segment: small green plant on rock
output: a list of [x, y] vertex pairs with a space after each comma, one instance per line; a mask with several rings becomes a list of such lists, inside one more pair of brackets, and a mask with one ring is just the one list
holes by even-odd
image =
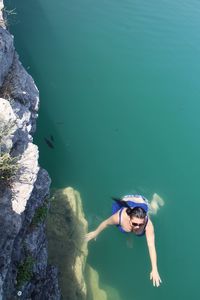
[[22, 287], [25, 283], [30, 281], [33, 275], [33, 266], [35, 261], [33, 257], [30, 255], [26, 257], [23, 262], [19, 265], [17, 273], [17, 279], [16, 277], [17, 283], [16, 285], [18, 289], [19, 288]]
[[9, 153], [0, 153], [0, 184], [3, 183], [8, 183], [15, 177], [19, 167], [18, 164], [18, 157], [11, 157]]
[[18, 120], [13, 120], [9, 119], [6, 123], [0, 119], [0, 147], [2, 147], [4, 145], [3, 138], [10, 136], [13, 132], [15, 125], [16, 127], [17, 121]]
[[11, 101], [12, 97], [11, 96], [11, 88], [9, 84], [8, 83], [4, 83], [4, 84], [0, 89], [0, 97], [9, 101]]
[[0, 26], [3, 27], [7, 27], [9, 24], [8, 20], [10, 17], [10, 16], [18, 14], [16, 12], [16, 11], [15, 7], [14, 9], [7, 9], [5, 6], [3, 9], [3, 19], [0, 20]]
[[44, 204], [36, 209], [35, 214], [32, 220], [31, 225], [32, 226], [36, 226], [40, 223], [44, 221], [46, 218], [48, 213], [48, 209], [47, 202], [44, 203]]

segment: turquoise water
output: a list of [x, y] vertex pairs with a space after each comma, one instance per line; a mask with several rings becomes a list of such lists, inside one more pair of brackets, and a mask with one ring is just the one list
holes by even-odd
[[[53, 187], [64, 187], [70, 185], [80, 191], [91, 231], [102, 220], [109, 215], [111, 203], [110, 196], [114, 195], [119, 196], [136, 192], [142, 193], [150, 199], [155, 192], [164, 199], [165, 205], [153, 219], [155, 228], [159, 270], [163, 283], [159, 289], [153, 288], [149, 279], [150, 265], [145, 239], [133, 238], [133, 248], [127, 247], [126, 238], [114, 228], [110, 228], [99, 236], [96, 242], [90, 242], [88, 262], [99, 272], [101, 286], [108, 285], [118, 290], [122, 300], [165, 299], [195, 299], [198, 292], [199, 248], [200, 244], [198, 231], [199, 223], [199, 209], [200, 141], [199, 136], [200, 122], [199, 118], [200, 106], [199, 100], [200, 54], [199, 34], [200, 22], [200, 2], [196, 1], [114, 0], [101, 1], [61, 0], [56, 2], [49, 0], [22, 0], [14, 1], [6, 0], [6, 5], [10, 8], [16, 7], [17, 14], [9, 17], [9, 29], [14, 34], [16, 48], [24, 65], [35, 80], [40, 92], [40, 112], [35, 140], [40, 149], [40, 164], [50, 172]], [[52, 136], [54, 140], [54, 149], [49, 148], [43, 139]]]

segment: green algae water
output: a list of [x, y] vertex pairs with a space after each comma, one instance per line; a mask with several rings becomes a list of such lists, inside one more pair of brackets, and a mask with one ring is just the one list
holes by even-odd
[[200, 203], [199, 189], [200, 167], [200, 140], [199, 136], [200, 122], [199, 82], [200, 74], [200, 46], [199, 41], [200, 15], [200, 2], [196, 0], [184, 1], [176, 0], [162, 1], [150, 0], [111, 0], [103, 1], [61, 0], [57, 1], [45, 0], [6, 0], [5, 4], [8, 10], [16, 8], [16, 15], [12, 14], [8, 19], [10, 31], [14, 34], [16, 48], [25, 67], [34, 78], [40, 91], [40, 110], [35, 141], [39, 145], [40, 155], [40, 164], [50, 172], [54, 189], [72, 186], [80, 192], [88, 221], [90, 230], [94, 229], [100, 222], [110, 214], [112, 204], [110, 196], [120, 196], [133, 193], [141, 193], [150, 199], [155, 192], [164, 199], [165, 204], [152, 219], [155, 227], [159, 271], [163, 282], [160, 288], [154, 288], [149, 280], [150, 264], [145, 238], [133, 237], [131, 243], [127, 243], [126, 237], [114, 228], [109, 228], [98, 237], [97, 241], [89, 244], [88, 262], [98, 272], [101, 287], [112, 287], [119, 295], [121, 300], [158, 300], [195, 299], [198, 294], [200, 259], [199, 217]]

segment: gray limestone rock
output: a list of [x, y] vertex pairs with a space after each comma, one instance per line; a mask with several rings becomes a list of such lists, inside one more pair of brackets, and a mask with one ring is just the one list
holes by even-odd
[[[14, 48], [12, 35], [3, 27], [1, 22], [0, 25], [0, 201], [0, 300], [31, 299], [46, 300], [44, 299], [60, 300], [60, 294], [56, 268], [48, 265], [47, 241], [46, 237], [45, 220], [49, 205], [48, 197], [49, 195], [50, 179], [47, 172], [39, 167], [38, 162], [38, 150], [37, 146], [33, 144], [32, 134], [35, 130], [36, 121], [39, 103], [39, 92], [33, 80], [23, 67], [20, 62]], [[2, 8], [2, 0], [0, 0], [0, 12]], [[0, 13], [0, 22], [3, 16]]]
[[5, 27], [5, 23], [3, 17], [3, 11], [4, 5], [3, 4], [3, 0], [0, 0], [0, 25], [1, 27]]
[[1, 27], [0, 28], [0, 67], [1, 65], [0, 72], [0, 87], [1, 87], [8, 72], [11, 66], [13, 61], [14, 51], [13, 41], [13, 37], [8, 31]]
[[0, 95], [4, 98], [10, 101], [12, 107], [17, 116], [21, 123], [26, 128], [28, 132], [33, 133], [36, 128], [36, 119], [38, 115], [39, 101], [39, 92], [31, 76], [27, 72], [24, 68], [19, 60], [18, 56], [16, 52], [14, 52], [12, 64], [10, 67], [9, 71], [6, 76], [1, 88]]

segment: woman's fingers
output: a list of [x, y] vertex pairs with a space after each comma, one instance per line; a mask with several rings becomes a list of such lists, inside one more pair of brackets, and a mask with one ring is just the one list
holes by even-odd
[[159, 281], [160, 280], [156, 279], [154, 281], [154, 286], [158, 286], [157, 287], [161, 284], [159, 284]]
[[85, 235], [85, 239], [86, 241], [90, 241], [91, 239], [95, 239], [96, 241], [96, 237], [95, 232], [91, 232]]
[[87, 241], [91, 240], [91, 234], [89, 232], [87, 235], [86, 233], [85, 240]]
[[161, 282], [160, 278], [159, 278], [155, 280], [155, 284], [158, 288], [159, 287]]
[[153, 282], [153, 286], [159, 287], [160, 285], [160, 283], [162, 283], [161, 279], [158, 273], [156, 272], [157, 273], [151, 272], [150, 275], [150, 280], [154, 281]]

